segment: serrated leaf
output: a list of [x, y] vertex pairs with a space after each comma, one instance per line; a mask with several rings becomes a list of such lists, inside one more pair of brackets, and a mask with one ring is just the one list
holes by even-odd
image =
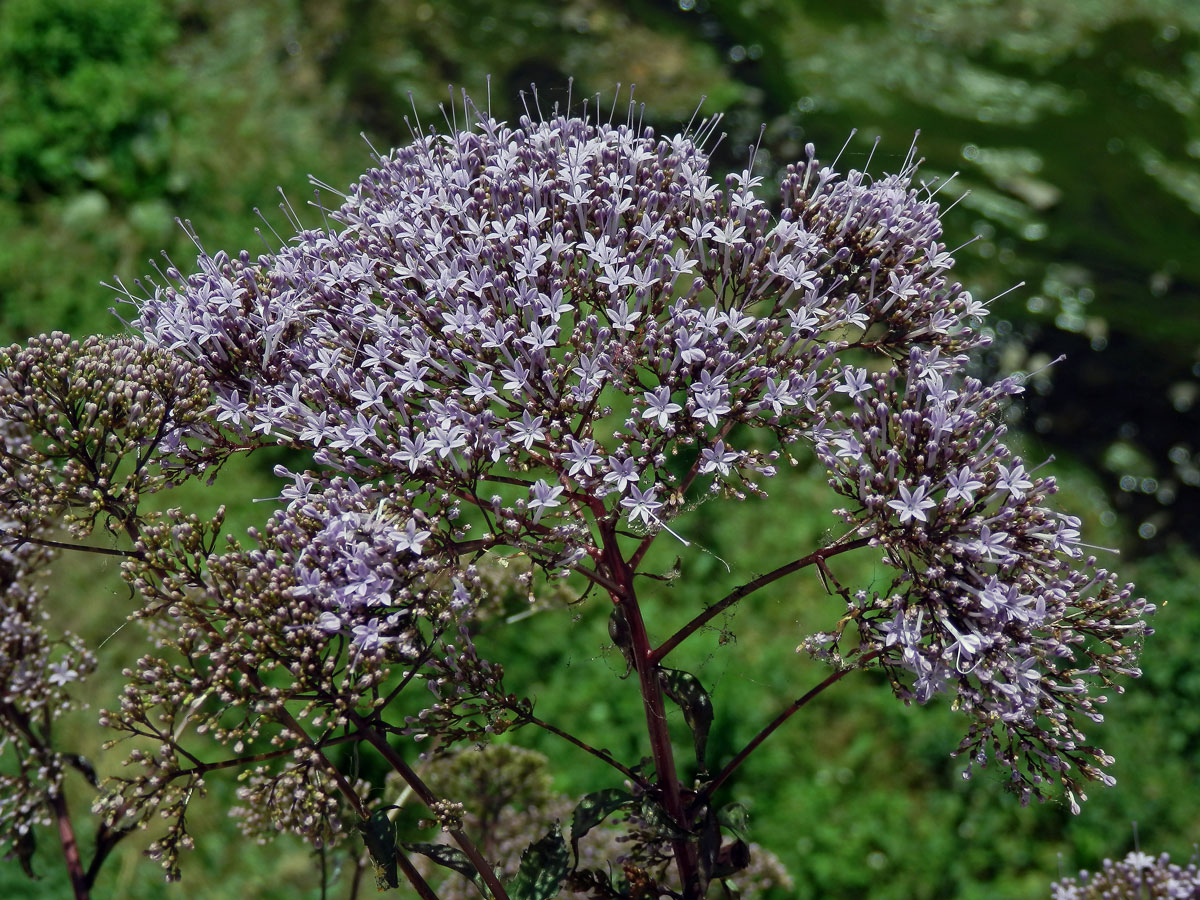
[[686, 723], [692, 732], [697, 761], [701, 769], [705, 770], [705, 754], [709, 731], [713, 722], [714, 714], [712, 701], [706, 690], [696, 677], [685, 671], [662, 668], [660, 672], [660, 680], [665, 694], [682, 709]]
[[422, 854], [442, 866], [450, 869], [470, 879], [485, 898], [489, 897], [482, 878], [469, 859], [461, 850], [442, 844], [413, 842], [400, 844], [404, 850]]
[[389, 817], [387, 808], [374, 812], [369, 818], [358, 821], [357, 828], [363, 836], [366, 847], [374, 865], [377, 885], [380, 890], [399, 887], [396, 857], [396, 825]]
[[569, 852], [556, 823], [547, 835], [532, 844], [523, 852], [519, 869], [507, 889], [511, 900], [551, 900], [557, 893], [568, 872], [569, 864]]
[[572, 814], [571, 833], [571, 847], [578, 865], [578, 841], [590, 830], [601, 822], [609, 815], [622, 807], [630, 805], [633, 801], [632, 795], [622, 789], [606, 789], [585, 795], [576, 806]]

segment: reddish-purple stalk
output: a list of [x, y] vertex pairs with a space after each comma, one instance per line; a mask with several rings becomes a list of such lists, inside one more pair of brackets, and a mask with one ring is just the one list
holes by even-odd
[[[392, 747], [384, 736], [364, 717], [351, 709], [345, 713], [363, 735], [431, 811], [435, 811], [440, 799]], [[473, 842], [460, 827], [447, 827], [447, 832], [467, 857], [494, 896], [492, 900], [509, 900], [507, 892], [492, 868]]]
[[775, 569], [737, 588], [725, 597], [708, 607], [676, 632], [650, 654], [652, 664], [657, 664], [688, 637], [713, 618], [745, 597], [768, 584], [810, 565], [822, 563], [826, 559], [844, 552], [869, 545], [870, 539], [863, 537], [841, 544], [830, 545]]
[[[604, 564], [589, 579], [608, 589], [614, 604], [621, 608], [628, 624], [632, 657], [642, 696], [651, 751], [664, 810], [682, 832], [690, 832], [692, 824], [683, 797], [668, 728], [665, 699], [659, 677], [661, 660], [711, 619], [764, 586], [813, 564], [823, 564], [827, 558], [867, 545], [870, 538], [860, 538], [822, 548], [747, 582], [701, 612], [656, 648], [652, 647], [633, 583], [634, 572], [658, 534], [647, 535], [627, 561], [619, 548], [615, 521], [599, 516], [603, 509], [594, 498], [582, 498], [598, 520], [601, 537], [600, 558]], [[370, 742], [432, 812], [439, 799], [369, 721], [350, 709], [347, 716], [359, 727], [357, 738]], [[785, 709], [744, 747], [705, 788], [704, 795], [710, 797], [764, 740], [797, 711], [853, 669], [837, 671]], [[60, 794], [55, 810], [67, 865], [78, 900], [88, 900], [90, 893], [64, 800]], [[699, 900], [699, 863], [696, 844], [684, 838], [671, 841], [685, 900]], [[458, 827], [447, 831], [478, 872], [496, 900], [508, 900], [506, 889], [472, 840]], [[423, 900], [437, 900], [435, 893], [398, 846], [396, 856], [398, 865]], [[354, 789], [310, 738], [310, 747], [319, 755], [340, 791], [362, 817], [364, 811]], [[136, 547], [140, 535], [136, 520], [127, 513], [119, 518]], [[560, 729], [550, 730], [622, 769], [620, 765]], [[299, 723], [287, 716], [295, 733], [306, 735]], [[479, 506], [476, 498], [465, 498]], [[257, 672], [250, 675], [257, 682]]]
[[[793, 715], [821, 693], [851, 672], [859, 670], [860, 666], [844, 668], [833, 673], [792, 703], [756, 735], [711, 781], [705, 788], [704, 795], [710, 798], [716, 791], [759, 745]], [[880, 651], [873, 651], [857, 659], [860, 665], [880, 655]]]
[[[611, 595], [613, 602], [622, 609], [628, 623], [632, 657], [639, 680], [652, 755], [662, 797], [663, 807], [670, 818], [684, 832], [690, 831], [690, 822], [684, 805], [668, 729], [664, 696], [658, 674], [658, 665], [652, 659], [652, 650], [633, 584], [634, 570], [624, 559], [618, 546], [614, 523], [601, 523], [603, 549], [610, 576], [620, 587], [620, 593]], [[682, 838], [672, 842], [685, 900], [695, 900], [699, 897], [698, 866], [695, 844]]]
[[416, 890], [422, 900], [439, 900], [436, 894], [401, 848], [397, 847], [395, 857], [398, 865], [408, 881]]
[[507, 709], [517, 716], [521, 723], [534, 725], [574, 745], [599, 759], [619, 772], [634, 783], [645, 786], [645, 779], [615, 759], [609, 751], [594, 747], [566, 731], [526, 711], [517, 704], [507, 704], [502, 697], [501, 701]]
[[65, 864], [71, 882], [75, 900], [89, 900], [90, 892], [74, 830], [71, 822], [66, 800], [61, 788], [48, 799], [56, 821]]
[[[390, 746], [385, 738], [369, 722], [353, 710], [347, 710], [347, 716], [357, 724], [360, 734], [377, 749], [433, 812], [437, 798], [417, 775]], [[319, 758], [340, 792], [350, 803], [360, 818], [366, 818], [366, 810], [351, 784], [306, 732], [303, 727], [284, 707], [278, 710], [282, 721], [293, 733], [305, 740], [308, 746]], [[453, 828], [448, 831], [473, 864], [493, 894], [493, 900], [509, 900], [507, 893], [490, 866], [467, 835], [461, 829]], [[401, 848], [396, 847], [396, 860], [423, 900], [437, 900], [436, 895], [407, 859]], [[140, 529], [131, 514], [122, 520], [125, 531], [136, 546], [140, 538]], [[257, 670], [242, 668], [256, 688], [265, 689]], [[210, 632], [216, 634], [218, 629], [210, 623], [206, 623]]]

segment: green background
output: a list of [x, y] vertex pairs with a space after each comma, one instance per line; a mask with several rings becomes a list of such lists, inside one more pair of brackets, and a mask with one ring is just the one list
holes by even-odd
[[[365, 139], [382, 150], [435, 123], [460, 87], [490, 100], [497, 117], [515, 118], [532, 81], [544, 110], [572, 93], [623, 106], [632, 82], [648, 123], [671, 133], [696, 110], [725, 113], [714, 169], [740, 168], [762, 133], [757, 162], [768, 181], [810, 141], [830, 160], [856, 128], [840, 164], [884, 172], [902, 160], [917, 130], [925, 179], [948, 178], [946, 227], [961, 279], [982, 299], [1025, 284], [993, 303], [991, 371], [1038, 370], [1064, 352], [1069, 357], [1034, 377], [1021, 438], [1031, 458], [1054, 454], [1065, 484], [1062, 506], [1088, 515], [1091, 541], [1122, 550], [1116, 565], [1162, 608], [1144, 658], [1144, 671], [1093, 736], [1117, 757], [1115, 789], [1097, 789], [1077, 818], [1058, 805], [1022, 810], [989, 770], [964, 784], [951, 758], [962, 725], [944, 704], [904, 709], [878, 680], [846, 681], [796, 718], [743, 769], [729, 792], [751, 805], [753, 838], [783, 858], [802, 898], [1031, 898], [1047, 896], [1049, 880], [1132, 848], [1135, 820], [1142, 848], [1186, 858], [1200, 839], [1200, 669], [1193, 662], [1200, 618], [1195, 592], [1200, 528], [1200, 5], [1188, 0], [1100, 0], [805, 2], [779, 0], [495, 2], [147, 0], [5, 0], [0, 5], [0, 335], [16, 341], [42, 330], [119, 331], [132, 310], [100, 283], [127, 283], [172, 263], [187, 272], [197, 251], [174, 219], [187, 219], [208, 250], [276, 245], [263, 219], [286, 236], [277, 185], [311, 222], [309, 172], [334, 188], [350, 183], [370, 161]], [[726, 625], [736, 641], [707, 634], [688, 661], [714, 693], [713, 753], [730, 755], [785, 703], [821, 678], [820, 668], [792, 653], [807, 628], [826, 626], [838, 610], [810, 577], [757, 598]], [[640, 712], [607, 642], [602, 607], [535, 616], [494, 638], [511, 687], [538, 697], [538, 712], [615, 751], [638, 752]], [[828, 525], [822, 482], [799, 473], [776, 485], [773, 498], [732, 507], [702, 506], [680, 524], [734, 572], [702, 553], [684, 561], [684, 578], [655, 601], [661, 632], [707, 598], [814, 545]], [[259, 847], [243, 840], [221, 815], [232, 788], [215, 783], [191, 817], [199, 848], [185, 862], [183, 885], [169, 886], [133, 846], [108, 863], [97, 897], [319, 897], [312, 857], [290, 840]], [[60, 563], [55, 610], [96, 644], [120, 625], [128, 600], [88, 559]], [[15, 863], [0, 864], [0, 897], [66, 897], [49, 832], [36, 860], [44, 881], [27, 883]], [[605, 774], [533, 733], [515, 737], [553, 756], [558, 788], [573, 795], [606, 786]], [[120, 633], [102, 649], [94, 707], [110, 703], [137, 636]], [[251, 466], [236, 482], [239, 497], [275, 495], [271, 478]], [[95, 743], [94, 710], [71, 719], [80, 750]], [[237, 528], [261, 519], [264, 510], [243, 503], [233, 516]], [[76, 810], [87, 808], [87, 786], [69, 782]], [[214, 507], [221, 497], [197, 490], [192, 502]], [[664, 547], [660, 568], [669, 569], [676, 549]]]

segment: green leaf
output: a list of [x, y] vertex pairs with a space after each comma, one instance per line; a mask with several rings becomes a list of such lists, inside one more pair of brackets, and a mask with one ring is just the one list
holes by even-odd
[[467, 856], [459, 849], [442, 844], [413, 842], [401, 844], [404, 850], [422, 854], [442, 866], [463, 875], [473, 882], [485, 898], [489, 897], [482, 878]]
[[738, 838], [731, 844], [722, 847], [712, 872], [713, 877], [724, 878], [743, 870], [750, 864], [751, 856], [748, 844], [743, 840]]
[[686, 834], [659, 803], [647, 796], [642, 798], [639, 812], [646, 825], [647, 830], [659, 839], [668, 840], [675, 840], [685, 838]]
[[697, 761], [701, 769], [705, 771], [705, 754], [709, 731], [713, 722], [714, 714], [711, 698], [698, 679], [686, 671], [662, 668], [659, 675], [661, 684], [666, 695], [682, 709], [687, 724], [692, 733]]
[[615, 605], [609, 618], [609, 634], [614, 644], [621, 652], [627, 663], [627, 671], [623, 677], [627, 677], [635, 668], [634, 653], [629, 623], [624, 609], [619, 605]]
[[32, 862], [36, 849], [36, 835], [33, 828], [28, 828], [25, 832], [17, 835], [13, 842], [13, 852], [18, 858], [20, 865], [26, 876], [33, 880], [40, 880], [40, 876], [36, 874], [32, 866]]
[[511, 900], [549, 900], [557, 894], [560, 886], [568, 873], [569, 853], [559, 827], [556, 823], [547, 835], [530, 845], [522, 855], [519, 870], [507, 889]]
[[399, 887], [396, 857], [396, 825], [388, 816], [388, 809], [379, 809], [368, 818], [360, 820], [357, 827], [363, 838], [374, 865], [377, 884], [379, 890]]
[[632, 795], [623, 790], [613, 788], [586, 794], [576, 806], [572, 814], [571, 833], [571, 847], [578, 865], [578, 841], [589, 831], [613, 812], [634, 802]]
[[740, 838], [745, 838], [748, 825], [748, 812], [743, 803], [733, 802], [721, 808], [717, 813], [717, 821], [723, 827], [728, 829]]

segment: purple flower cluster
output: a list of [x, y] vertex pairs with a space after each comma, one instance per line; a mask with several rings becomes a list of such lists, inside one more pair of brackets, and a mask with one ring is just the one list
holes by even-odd
[[841, 512], [854, 531], [885, 551], [884, 561], [900, 571], [888, 591], [847, 595], [850, 616], [858, 625], [863, 645], [878, 650], [900, 695], [924, 703], [941, 690], [953, 691], [958, 706], [975, 720], [960, 749], [982, 765], [990, 753], [1009, 767], [1023, 797], [1040, 793], [1045, 782], [1063, 781], [1073, 808], [1077, 810], [1075, 771], [1107, 783], [1112, 780], [1097, 769], [1110, 759], [1085, 743], [1077, 724], [1081, 718], [1100, 722], [1099, 699], [1089, 692], [1089, 681], [1115, 688], [1114, 675], [1137, 675], [1136, 656], [1145, 616], [1154, 610], [1084, 553], [1077, 520], [1046, 505], [1056, 488], [1052, 478], [1039, 476], [1004, 445], [1003, 403], [1023, 389], [1013, 377], [989, 386], [959, 374], [964, 362], [914, 347], [906, 364], [869, 374], [847, 374], [847, 403], [827, 404], [813, 430], [817, 453], [831, 474], [830, 486], [857, 505]]
[[1100, 870], [1093, 872], [1081, 871], [1077, 877], [1064, 878], [1052, 886], [1052, 900], [1197, 900], [1200, 896], [1200, 869], [1194, 859], [1184, 867], [1171, 862], [1168, 853], [1157, 857], [1135, 850], [1119, 861], [1105, 859]]
[[[598, 557], [581, 514], [656, 532], [697, 478], [726, 493], [760, 492], [759, 479], [775, 473], [774, 453], [762, 452], [750, 429], [767, 428], [788, 445], [804, 438], [821, 400], [844, 383], [839, 353], [855, 346], [895, 355], [914, 345], [956, 351], [977, 341], [966, 322], [983, 311], [943, 276], [948, 265], [935, 203], [911, 186], [912, 159], [901, 174], [873, 181], [857, 171], [842, 177], [813, 158], [789, 171], [783, 186], [783, 214], [774, 218], [753, 191], [761, 180], [744, 170], [719, 189], [707, 175], [707, 160], [693, 135], [656, 139], [651, 132], [569, 118], [522, 122], [516, 131], [481, 115], [475, 130], [429, 137], [379, 160], [330, 215], [334, 230], [300, 230], [292, 244], [269, 257], [200, 257], [199, 273], [141, 299], [138, 325], [150, 340], [191, 360], [208, 374], [216, 391], [215, 418], [241, 441], [267, 438], [312, 449], [315, 463], [364, 481], [403, 484], [395, 514], [434, 546], [449, 548], [445, 511], [465, 500], [479, 508], [480, 546], [514, 546], [555, 571]], [[296, 474], [296, 495], [324, 489], [324, 475]], [[668, 461], [680, 452], [695, 460], [683, 478]], [[370, 623], [353, 614], [341, 622], [347, 633]]]
[[[549, 573], [576, 571], [610, 589], [615, 576], [593, 529], [630, 529], [651, 539], [695, 492], [761, 493], [778, 457], [754, 431], [766, 430], [781, 448], [810, 443], [853, 508], [842, 511], [854, 538], [870, 542], [899, 573], [889, 592], [845, 594], [865, 652], [877, 652], [901, 696], [922, 702], [947, 689], [974, 721], [961, 749], [982, 764], [990, 753], [1008, 766], [1025, 797], [1056, 780], [1077, 791], [1076, 777], [1104, 779], [1105, 754], [1084, 743], [1076, 719], [1100, 719], [1094, 687], [1113, 688], [1112, 675], [1136, 675], [1135, 656], [1150, 607], [1083, 555], [1077, 521], [1044, 505], [1055, 487], [1003, 446], [1003, 403], [1022, 388], [1014, 377], [989, 386], [963, 376], [968, 351], [987, 342], [974, 327], [987, 310], [947, 277], [953, 261], [942, 242], [938, 206], [929, 191], [913, 187], [914, 157], [896, 175], [839, 174], [813, 156], [786, 170], [778, 216], [754, 193], [761, 181], [748, 167], [718, 187], [709, 177], [701, 132], [657, 139], [650, 130], [561, 116], [511, 127], [478, 113], [473, 128], [425, 138], [385, 156], [352, 187], [324, 230], [300, 228], [289, 246], [258, 258], [203, 254], [195, 276], [178, 275], [141, 300], [136, 324], [153, 344], [185, 357], [204, 372], [216, 393], [211, 415], [225, 430], [213, 447], [275, 442], [310, 450], [319, 471], [289, 472], [284, 516], [312, 538], [292, 554], [294, 597], [318, 599], [315, 632], [369, 651], [389, 643], [401, 657], [416, 652], [407, 584], [435, 569], [450, 578], [464, 555], [503, 547], [526, 554]], [[841, 633], [808, 641], [826, 655]]]

